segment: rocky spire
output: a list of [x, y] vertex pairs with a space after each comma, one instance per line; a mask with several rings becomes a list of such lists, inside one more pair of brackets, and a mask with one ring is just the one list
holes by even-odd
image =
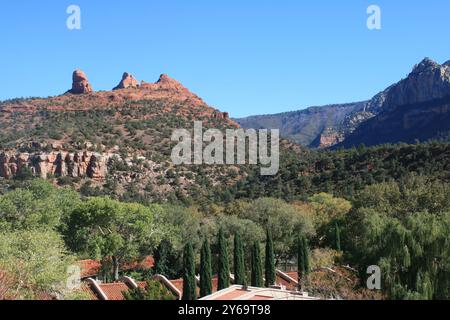
[[415, 66], [412, 72], [413, 73], [420, 73], [428, 70], [432, 70], [440, 67], [440, 65], [438, 63], [427, 57], [428, 58], [424, 58], [420, 63]]
[[68, 91], [73, 94], [84, 94], [88, 93], [93, 92], [92, 86], [90, 84], [84, 72], [80, 70], [75, 70], [73, 73], [73, 78], [72, 89]]
[[188, 91], [180, 82], [170, 77], [166, 74], [161, 74], [163, 75], [160, 75], [159, 79], [155, 84], [159, 86], [159, 88], [168, 90], [183, 91]]
[[125, 89], [130, 88], [137, 88], [139, 87], [139, 83], [132, 75], [127, 72], [125, 72], [122, 77], [122, 79], [120, 82], [113, 90]]

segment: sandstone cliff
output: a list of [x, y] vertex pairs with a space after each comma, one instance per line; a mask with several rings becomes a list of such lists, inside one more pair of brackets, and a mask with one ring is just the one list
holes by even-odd
[[121, 81], [120, 82], [113, 90], [118, 90], [122, 89], [135, 88], [135, 89], [139, 87], [139, 82], [130, 74], [126, 72], [125, 72], [122, 77]]
[[74, 70], [72, 78], [73, 78], [72, 87], [68, 92], [74, 94], [84, 94], [88, 93], [93, 92], [92, 86], [90, 84], [87, 77], [83, 71], [79, 70]]
[[100, 182], [104, 180], [108, 170], [107, 166], [112, 155], [103, 155], [98, 153], [84, 152], [73, 153], [63, 152], [37, 153], [32, 154], [26, 153], [2, 152], [0, 155], [0, 177], [9, 179], [15, 177], [18, 172], [23, 168], [28, 168], [35, 175], [45, 179], [50, 176], [61, 177], [72, 177], [89, 178]]

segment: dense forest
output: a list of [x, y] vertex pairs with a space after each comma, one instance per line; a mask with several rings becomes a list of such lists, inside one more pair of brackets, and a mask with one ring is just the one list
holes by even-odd
[[[274, 263], [279, 267], [296, 264], [298, 259], [298, 238], [307, 238], [312, 273], [302, 288], [323, 298], [381, 298], [365, 289], [367, 266], [376, 265], [382, 269], [382, 297], [393, 299], [450, 299], [450, 247], [449, 144], [433, 142], [413, 145], [388, 145], [369, 148], [362, 146], [356, 149], [331, 151], [298, 150], [286, 148], [278, 176], [264, 177], [257, 174], [257, 168], [246, 168], [246, 175], [234, 185], [214, 187], [208, 183], [208, 175], [198, 179], [197, 196], [169, 196], [167, 201], [154, 201], [128, 193], [124, 198], [105, 193], [105, 188], [75, 190], [69, 185], [57, 187], [50, 182], [23, 175], [11, 180], [2, 180], [2, 194], [0, 198], [0, 267], [0, 296], [8, 298], [32, 299], [50, 291], [56, 291], [65, 299], [84, 298], [80, 292], [67, 292], [63, 284], [67, 277], [66, 268], [77, 260], [88, 258], [115, 262], [105, 279], [115, 279], [123, 263], [151, 254], [158, 258], [164, 246], [166, 264], [156, 264], [171, 278], [183, 277], [183, 249], [191, 245], [196, 272], [200, 269], [199, 254], [206, 239], [211, 244], [212, 269], [216, 271], [221, 263], [217, 255], [223, 246], [228, 247], [228, 262], [233, 261], [233, 238], [239, 233], [244, 249], [245, 274], [250, 279], [255, 246], [263, 248], [269, 233], [272, 242]], [[336, 284], [326, 286], [315, 272], [322, 267], [346, 266], [354, 268], [359, 272], [359, 282], [355, 283], [350, 293]], [[147, 279], [151, 274], [141, 273], [132, 276]]]

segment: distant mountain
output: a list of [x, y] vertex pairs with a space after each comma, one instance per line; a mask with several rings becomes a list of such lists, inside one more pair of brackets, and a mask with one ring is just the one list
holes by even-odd
[[301, 111], [272, 115], [256, 116], [236, 120], [243, 128], [279, 128], [283, 136], [306, 146], [322, 148], [337, 146], [349, 147], [363, 143], [369, 145], [392, 142], [412, 142], [416, 140], [447, 139], [450, 131], [449, 112], [448, 100], [450, 96], [450, 61], [441, 65], [425, 57], [406, 78], [382, 91], [370, 100], [356, 103], [309, 108]]
[[321, 136], [331, 128], [337, 128], [344, 122], [349, 115], [361, 111], [367, 102], [357, 102], [355, 103], [330, 105], [321, 107], [311, 107], [304, 110], [271, 115], [253, 116], [236, 120], [242, 127], [246, 128], [263, 129], [261, 128], [274, 129], [280, 129], [281, 135], [302, 145], [313, 146], [318, 146], [324, 143], [334, 144], [340, 141], [340, 136], [331, 132], [321, 142]]
[[379, 112], [376, 116], [364, 122], [342, 142], [340, 146], [349, 147], [361, 144], [372, 145], [384, 143], [394, 143], [399, 142], [412, 143], [417, 140], [422, 141], [433, 139], [443, 139], [447, 140], [450, 135], [450, 71], [449, 62], [441, 65], [429, 59], [425, 59], [414, 67], [412, 72], [405, 78], [384, 92], [384, 99]]

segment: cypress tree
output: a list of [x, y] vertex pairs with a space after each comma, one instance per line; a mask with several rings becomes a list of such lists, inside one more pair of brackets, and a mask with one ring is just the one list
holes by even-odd
[[307, 275], [309, 274], [311, 270], [310, 265], [310, 251], [308, 241], [308, 239], [304, 236], [302, 240], [303, 240], [303, 246], [304, 264], [304, 269], [305, 275]]
[[298, 276], [300, 280], [303, 276], [307, 276], [310, 272], [310, 259], [309, 255], [310, 255], [309, 251], [307, 238], [303, 236], [300, 236], [297, 241], [297, 245], [298, 271]]
[[170, 264], [170, 257], [172, 249], [171, 244], [167, 239], [163, 239], [156, 249], [154, 256], [154, 273], [156, 274], [163, 275], [167, 277], [170, 277], [170, 268], [172, 267]]
[[265, 286], [268, 287], [274, 285], [276, 280], [275, 261], [272, 235], [269, 229], [267, 229], [266, 238], [265, 262]]
[[297, 253], [298, 273], [298, 279], [300, 280], [305, 272], [304, 252], [303, 247], [303, 242], [302, 237], [299, 236], [297, 240]]
[[251, 274], [251, 285], [255, 287], [261, 287], [263, 286], [263, 282], [262, 267], [261, 262], [260, 247], [258, 242], [255, 242], [253, 246], [252, 254], [251, 259], [252, 263]]
[[209, 243], [206, 238], [203, 244], [201, 251], [200, 274], [200, 296], [203, 297], [212, 294], [212, 279], [211, 256], [211, 252]]
[[192, 246], [189, 242], [184, 248], [183, 263], [183, 300], [196, 300], [196, 286], [195, 269], [194, 254]]
[[244, 250], [243, 245], [240, 234], [237, 231], [234, 238], [234, 270], [235, 284], [242, 285], [246, 285], [245, 272], [244, 254]]
[[230, 285], [230, 270], [228, 258], [228, 253], [226, 240], [224, 234], [222, 227], [219, 231], [218, 244], [219, 250], [218, 273], [218, 290], [227, 289]]
[[340, 229], [338, 224], [336, 221], [335, 226], [335, 248], [337, 251], [341, 251], [340, 236]]

